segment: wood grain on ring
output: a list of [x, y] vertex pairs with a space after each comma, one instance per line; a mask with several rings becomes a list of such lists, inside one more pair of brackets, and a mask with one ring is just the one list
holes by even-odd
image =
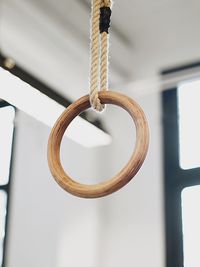
[[72, 120], [82, 112], [90, 107], [89, 96], [87, 95], [79, 99], [69, 106], [60, 116], [54, 126], [50, 134], [48, 145], [48, 161], [51, 172], [57, 183], [65, 190], [73, 195], [85, 198], [94, 198], [106, 196], [118, 190], [128, 183], [136, 174], [144, 162], [147, 153], [149, 142], [149, 134], [148, 125], [143, 111], [139, 105], [132, 99], [122, 94], [110, 91], [102, 91], [98, 93], [102, 104], [113, 104], [121, 107], [129, 113], [135, 123], [136, 131], [136, 143], [133, 154], [125, 167], [114, 177], [104, 182], [94, 185], [88, 185], [79, 183], [72, 179], [64, 170], [61, 164], [60, 157], [60, 149], [61, 141], [65, 131]]

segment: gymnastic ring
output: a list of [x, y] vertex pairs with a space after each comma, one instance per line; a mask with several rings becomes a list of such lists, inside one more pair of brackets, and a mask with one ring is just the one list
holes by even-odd
[[129, 113], [133, 120], [136, 128], [136, 142], [133, 154], [125, 167], [116, 175], [112, 178], [101, 183], [93, 185], [82, 184], [75, 181], [65, 172], [61, 164], [60, 157], [60, 149], [61, 141], [65, 131], [73, 119], [83, 111], [91, 107], [88, 95], [82, 97], [70, 105], [61, 115], [56, 122], [50, 134], [48, 144], [48, 162], [50, 170], [57, 183], [65, 190], [73, 195], [85, 198], [94, 198], [106, 196], [118, 190], [128, 183], [136, 174], [138, 172], [144, 161], [147, 153], [149, 142], [149, 133], [147, 121], [144, 113], [140, 106], [135, 101], [129, 97], [119, 93], [110, 91], [101, 91], [99, 94], [99, 98], [102, 104], [113, 104], [121, 107]]

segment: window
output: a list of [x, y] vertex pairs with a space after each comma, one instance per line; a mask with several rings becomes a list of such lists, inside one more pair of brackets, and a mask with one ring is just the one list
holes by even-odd
[[200, 143], [200, 88], [200, 80], [191, 81], [182, 83], [178, 87], [178, 103], [179, 125], [179, 139], [180, 147], [179, 145], [180, 155], [180, 166], [184, 169], [189, 169], [193, 168], [200, 167], [200, 159], [199, 155]]
[[0, 266], [4, 266], [4, 258], [3, 256], [5, 251], [6, 229], [7, 213], [9, 196], [10, 180], [9, 182], [12, 149], [14, 124], [15, 110], [13, 107], [4, 102], [0, 102], [0, 158]]
[[199, 267], [200, 265], [200, 254], [199, 256], [200, 248], [200, 185], [196, 186], [188, 187], [182, 191], [182, 211], [183, 233], [183, 242], [184, 262], [184, 267]]
[[3, 242], [5, 234], [5, 223], [6, 211], [7, 195], [5, 192], [6, 191], [1, 190], [0, 193], [0, 266], [2, 265], [3, 253]]
[[187, 81], [170, 90], [163, 92], [162, 96], [163, 104], [163, 117], [164, 155], [165, 190], [166, 232], [166, 251], [167, 267], [200, 267], [200, 255], [199, 251], [200, 243], [200, 158], [200, 80], [193, 81]]

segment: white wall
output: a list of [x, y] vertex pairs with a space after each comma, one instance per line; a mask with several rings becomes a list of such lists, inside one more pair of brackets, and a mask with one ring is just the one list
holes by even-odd
[[[90, 267], [95, 266], [95, 248], [98, 230], [96, 232], [97, 222], [98, 200], [83, 200], [72, 196], [66, 193], [56, 184], [51, 176], [47, 165], [46, 152], [47, 141], [50, 129], [19, 111], [16, 123], [16, 131], [14, 161], [14, 166], [12, 178], [12, 193], [9, 229], [9, 240], [7, 253], [8, 267], [16, 266], [25, 267], [35, 267], [46, 266], [50, 267], [61, 266], [59, 258], [62, 253], [61, 247], [64, 231], [67, 239], [64, 249], [65, 256], [70, 265], [72, 254], [76, 251], [73, 245], [73, 241], [80, 237], [79, 244], [75, 244], [78, 250], [87, 254], [84, 258], [85, 264]], [[69, 163], [65, 165], [71, 174], [82, 179], [84, 175], [92, 177], [95, 173], [94, 151], [84, 149], [68, 140], [66, 138], [63, 145], [63, 150], [65, 150], [65, 161]], [[88, 238], [86, 247], [83, 243], [85, 234]], [[84, 235], [76, 236], [80, 231], [80, 228]], [[81, 261], [81, 256], [74, 259]], [[72, 245], [71, 249], [68, 244]], [[78, 267], [78, 264], [73, 265]]]
[[[164, 267], [163, 201], [162, 184], [161, 122], [159, 95], [154, 94], [139, 99], [148, 116], [151, 132], [151, 143], [147, 159], [139, 174], [124, 188], [115, 194], [101, 199], [93, 200], [80, 199], [72, 196], [60, 189], [51, 177], [47, 164], [46, 155], [46, 146], [50, 129], [20, 111], [16, 123], [17, 128], [15, 142], [14, 165], [12, 180], [12, 194], [10, 214], [9, 233], [7, 256], [7, 267], [41, 267], [45, 266], [52, 267], [78, 267], [82, 265], [89, 267], [125, 266]], [[107, 111], [103, 115], [106, 124], [113, 136], [113, 142], [111, 146], [88, 150], [83, 148], [68, 140], [64, 140], [62, 152], [64, 165], [67, 171], [75, 177], [79, 177], [82, 182], [93, 182], [113, 176], [126, 162], [130, 156], [134, 143], [134, 128], [128, 115], [117, 108], [107, 107]]]
[[[100, 261], [98, 266], [108, 267], [112, 266], [119, 267], [124, 266], [157, 267], [161, 267], [165, 265], [164, 244], [165, 246], [164, 234], [163, 193], [162, 149], [161, 148], [162, 144], [161, 135], [161, 119], [160, 94], [153, 94], [137, 99], [140, 104], [143, 108], [148, 118], [150, 130], [150, 145], [147, 158], [139, 173], [127, 186], [117, 193], [110, 196], [102, 200], [102, 226], [101, 230], [102, 238], [101, 243], [102, 247]], [[132, 136], [133, 134], [133, 129], [131, 120], [125, 112], [122, 112], [119, 108], [115, 110], [109, 109], [111, 113], [108, 124], [112, 130], [114, 139], [111, 156], [113, 162], [112, 167], [112, 174], [116, 173], [128, 160], [132, 152], [133, 146]]]

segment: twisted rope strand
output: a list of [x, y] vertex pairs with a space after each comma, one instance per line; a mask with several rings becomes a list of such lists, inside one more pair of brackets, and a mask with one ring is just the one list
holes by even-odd
[[[108, 62], [109, 46], [108, 48], [109, 41], [109, 37], [107, 32], [103, 32], [102, 34], [101, 32], [101, 57], [100, 62], [101, 60], [100, 73], [100, 90], [108, 90], [108, 68], [109, 60]], [[101, 7], [111, 7], [111, 1], [109, 0], [102, 0]]]
[[91, 61], [90, 82], [90, 100], [92, 107], [96, 110], [101, 111], [103, 108], [98, 97], [99, 77], [99, 56], [100, 52], [99, 41], [99, 26], [100, 12], [101, 0], [93, 0], [92, 3], [92, 10], [91, 31]]
[[101, 0], [101, 7], [111, 7], [111, 0]]
[[101, 35], [101, 58], [100, 75], [100, 90], [108, 90], [108, 34], [105, 32], [104, 31]]
[[[98, 96], [99, 84], [99, 73], [100, 75], [100, 90], [108, 90], [108, 36], [107, 32], [102, 32], [100, 37], [99, 27], [100, 13], [100, 7], [111, 7], [111, 0], [92, 0], [92, 4], [91, 37], [91, 59], [90, 82], [90, 99], [91, 105], [95, 110], [100, 111], [104, 110], [105, 105], [102, 105]], [[99, 70], [99, 65], [100, 67], [100, 73]], [[101, 48], [101, 53], [99, 52]]]

